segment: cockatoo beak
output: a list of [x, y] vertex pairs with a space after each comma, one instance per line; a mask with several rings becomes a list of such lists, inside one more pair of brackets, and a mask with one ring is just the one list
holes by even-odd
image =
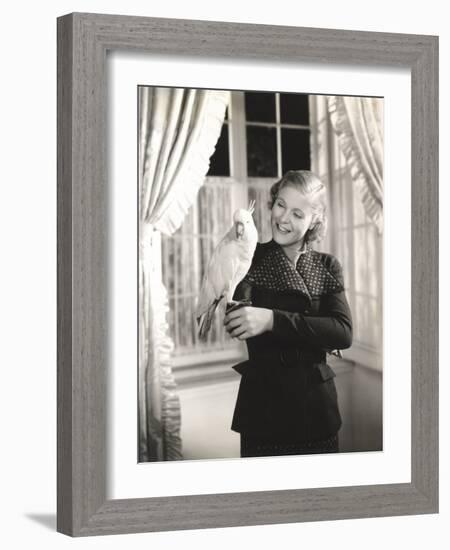
[[241, 222], [236, 222], [235, 227], [236, 233], [236, 237], [237, 239], [242, 238], [242, 237], [244, 234], [244, 224]]

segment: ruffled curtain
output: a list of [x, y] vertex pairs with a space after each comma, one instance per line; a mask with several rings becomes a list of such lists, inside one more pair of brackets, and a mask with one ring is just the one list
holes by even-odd
[[368, 215], [381, 235], [383, 224], [383, 99], [373, 98], [330, 96], [328, 100], [329, 114], [341, 148], [351, 172], [352, 177], [359, 187], [363, 204]]
[[174, 460], [182, 458], [180, 431], [180, 406], [171, 366], [172, 341], [168, 333], [167, 314], [169, 310], [166, 290], [162, 281], [161, 256], [161, 232], [171, 236], [180, 226], [189, 208], [194, 201], [208, 171], [210, 159], [220, 135], [230, 92], [186, 89], [139, 87], [139, 120], [140, 128], [139, 161], [140, 224], [139, 233], [139, 419], [139, 458], [140, 462], [158, 460]]

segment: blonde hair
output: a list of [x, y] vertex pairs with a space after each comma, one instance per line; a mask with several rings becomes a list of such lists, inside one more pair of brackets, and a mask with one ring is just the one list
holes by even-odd
[[272, 209], [279, 192], [286, 186], [292, 187], [300, 192], [305, 196], [309, 198], [314, 212], [314, 216], [312, 224], [305, 235], [305, 242], [310, 243], [314, 241], [320, 241], [325, 237], [327, 229], [326, 196], [326, 188], [324, 184], [313, 172], [306, 170], [290, 170], [284, 174], [282, 178], [273, 184], [270, 190], [270, 195], [269, 208]]

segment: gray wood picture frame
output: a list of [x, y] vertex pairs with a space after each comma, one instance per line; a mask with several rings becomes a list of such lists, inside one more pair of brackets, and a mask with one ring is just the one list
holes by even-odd
[[[438, 37], [428, 36], [152, 18], [76, 13], [58, 18], [58, 389], [57, 531], [76, 536], [314, 521], [337, 519], [434, 513], [438, 512]], [[132, 50], [154, 54], [209, 56], [290, 62], [306, 61], [318, 63], [402, 67], [411, 69], [412, 120], [412, 275], [412, 391], [411, 398], [412, 428], [412, 474], [410, 483], [115, 500], [106, 499], [106, 394], [108, 355], [108, 261], [108, 189], [106, 151], [106, 55], [109, 50]]]

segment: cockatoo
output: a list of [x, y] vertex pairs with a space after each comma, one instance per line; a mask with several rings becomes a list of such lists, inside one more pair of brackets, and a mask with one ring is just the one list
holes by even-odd
[[233, 225], [218, 244], [214, 251], [204, 275], [197, 307], [197, 321], [199, 325], [199, 334], [201, 339], [205, 339], [213, 320], [216, 309], [220, 306], [225, 311], [226, 305], [232, 303], [235, 290], [240, 281], [245, 277], [251, 265], [258, 238], [258, 234], [252, 216], [254, 211], [255, 201], [251, 201], [248, 209], [237, 209], [233, 216]]

